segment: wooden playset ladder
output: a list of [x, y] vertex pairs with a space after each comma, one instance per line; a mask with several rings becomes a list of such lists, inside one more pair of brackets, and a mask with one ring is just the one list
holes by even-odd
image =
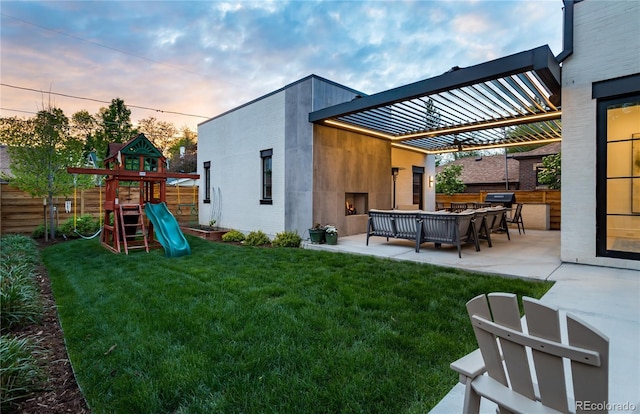
[[[144, 249], [149, 253], [149, 246], [144, 221], [142, 214], [142, 207], [138, 204], [119, 204], [119, 215], [121, 228], [121, 232], [125, 253], [128, 254], [130, 249]], [[139, 239], [140, 235], [143, 239]]]

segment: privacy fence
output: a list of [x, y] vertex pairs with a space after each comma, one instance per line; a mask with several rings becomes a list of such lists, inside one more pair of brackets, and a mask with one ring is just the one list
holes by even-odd
[[[526, 204], [548, 204], [550, 211], [550, 230], [560, 230], [561, 226], [561, 192], [558, 190], [536, 190], [534, 191], [515, 191], [516, 202]], [[436, 201], [448, 205], [452, 202], [470, 203], [477, 202], [483, 202], [488, 192], [482, 192], [478, 193], [462, 193], [449, 196], [444, 194], [437, 194]], [[526, 224], [526, 216], [525, 218], [525, 226]]]
[[[30, 234], [40, 224], [44, 223], [44, 207], [42, 198], [32, 198], [29, 194], [3, 183], [0, 187], [0, 230], [1, 234], [10, 233], [19, 233]], [[53, 200], [56, 207], [56, 222], [61, 223], [74, 216], [74, 208], [77, 215], [89, 214], [97, 218], [100, 214], [100, 187], [96, 187], [77, 192], [75, 203], [73, 194], [67, 197], [57, 197]], [[182, 225], [196, 224], [197, 219], [198, 187], [185, 186], [181, 187], [167, 186], [166, 196], [168, 208]], [[540, 191], [515, 191], [517, 202], [527, 204], [548, 204], [550, 208], [550, 229], [555, 230], [560, 230], [561, 194], [559, 190], [544, 190]], [[442, 194], [437, 194], [436, 201], [447, 205], [452, 202], [483, 202], [487, 192], [478, 193], [462, 193], [449, 196]], [[137, 202], [136, 190], [132, 189], [129, 195], [127, 191], [121, 191], [121, 202]], [[104, 188], [102, 188], [102, 196], [104, 201]]]
[[[33, 198], [27, 193], [6, 184], [0, 184], [0, 229], [2, 234], [9, 233], [16, 233], [31, 234], [45, 219], [45, 209], [42, 198]], [[74, 216], [74, 210], [77, 217], [88, 213], [98, 219], [101, 211], [100, 192], [102, 190], [102, 201], [104, 201], [104, 187], [95, 187], [77, 192], [74, 206], [74, 194], [54, 198], [54, 203], [56, 210], [55, 218], [57, 223], [62, 223]], [[166, 199], [169, 210], [173, 213], [181, 225], [197, 224], [198, 187], [185, 186], [179, 187], [167, 186], [166, 193]], [[122, 203], [138, 203], [138, 191], [135, 186], [131, 191], [120, 189], [120, 199]]]

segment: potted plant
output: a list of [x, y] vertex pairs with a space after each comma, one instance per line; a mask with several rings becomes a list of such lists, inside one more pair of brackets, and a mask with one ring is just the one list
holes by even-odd
[[324, 227], [320, 224], [319, 223], [315, 223], [313, 227], [309, 229], [309, 233], [311, 242], [317, 244], [324, 242], [325, 238], [325, 231]]
[[338, 234], [337, 228], [333, 225], [327, 225], [324, 227], [325, 235], [325, 239], [327, 244], [330, 245], [335, 245], [337, 244]]

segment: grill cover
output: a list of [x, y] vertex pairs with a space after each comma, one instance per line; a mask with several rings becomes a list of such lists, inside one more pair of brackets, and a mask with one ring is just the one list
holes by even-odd
[[484, 201], [487, 203], [497, 204], [501, 204], [505, 206], [510, 208], [516, 201], [515, 193], [487, 193]]

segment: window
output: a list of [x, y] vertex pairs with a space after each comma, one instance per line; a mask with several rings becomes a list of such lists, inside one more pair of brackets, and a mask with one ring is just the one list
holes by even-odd
[[423, 210], [423, 193], [424, 171], [424, 167], [417, 167], [415, 165], [412, 169], [413, 173], [413, 179], [412, 188], [413, 198], [412, 200], [413, 204], [418, 206], [419, 210]]
[[211, 201], [211, 184], [210, 169], [211, 163], [212, 162], [208, 161], [203, 163], [204, 169], [204, 203], [210, 203]]
[[260, 202], [262, 204], [272, 204], [272, 161], [273, 149], [265, 150], [260, 152], [261, 159], [262, 165], [262, 196]]
[[597, 255], [627, 259], [640, 260], [640, 94], [628, 96], [598, 101], [598, 123], [597, 134], [598, 146], [597, 215]]
[[125, 170], [140, 171], [140, 161], [139, 156], [135, 155], [126, 155], [125, 158]]

